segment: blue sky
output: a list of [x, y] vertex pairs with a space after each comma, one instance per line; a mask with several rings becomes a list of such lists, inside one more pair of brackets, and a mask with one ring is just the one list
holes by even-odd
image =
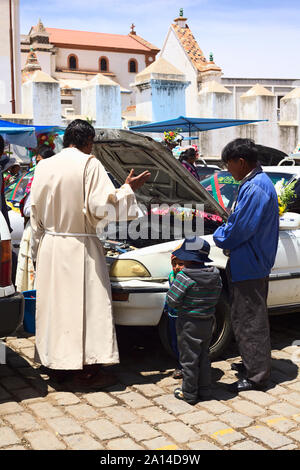
[[225, 77], [300, 78], [300, 59], [299, 55], [300, 33], [299, 21], [300, 17], [300, 0], [294, 0], [172, 0], [47, 0], [47, 2], [39, 2], [35, 0], [20, 0], [21, 33], [28, 33], [29, 29], [41, 18], [45, 26], [58, 28], [126, 34], [130, 31], [130, 24], [135, 23], [137, 34], [159, 47], [163, 45], [169, 26], [178, 15], [180, 8], [184, 8], [184, 16], [188, 18], [187, 22], [205, 55], [209, 58], [209, 53], [213, 51], [215, 63], [222, 67]]

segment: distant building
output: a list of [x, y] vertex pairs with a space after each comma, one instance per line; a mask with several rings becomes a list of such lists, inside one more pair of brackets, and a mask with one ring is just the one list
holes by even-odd
[[[184, 114], [190, 117], [262, 120], [267, 122], [198, 133], [200, 152], [206, 157], [219, 157], [223, 146], [229, 141], [237, 137], [249, 137], [264, 145], [275, 147], [288, 153], [292, 151], [300, 141], [300, 79], [233, 78], [224, 76], [223, 70], [214, 62], [213, 53], [206, 57], [188, 25], [182, 9], [169, 28], [161, 51], [136, 33], [132, 24], [130, 34], [124, 35], [69, 30], [45, 27], [41, 20], [25, 35], [19, 35], [19, 0], [0, 0], [1, 13], [0, 18], [0, 117], [18, 122], [66, 125], [76, 117], [89, 118], [94, 125], [100, 127], [124, 127], [140, 123], [173, 118]], [[12, 83], [10, 45], [13, 51], [14, 87]], [[16, 114], [12, 115], [12, 90], [15, 94]], [[10, 4], [11, 10], [13, 38], [10, 38]]]
[[293, 104], [297, 97], [289, 94], [300, 86], [300, 79], [244, 78], [233, 78], [224, 76], [223, 71], [214, 61], [212, 52], [207, 60], [187, 23], [187, 19], [183, 17], [183, 12], [181, 8], [180, 14], [170, 26], [159, 56], [165, 59], [183, 73], [190, 84], [185, 90], [186, 102], [186, 114], [191, 117], [247, 119], [267, 119], [268, 122], [217, 131], [200, 133], [199, 138], [202, 154], [207, 155], [219, 155], [223, 145], [231, 139], [238, 137], [249, 137], [259, 140], [262, 144], [280, 148], [286, 152], [291, 152], [300, 139], [299, 127], [300, 123], [300, 107], [298, 113], [292, 113], [292, 109], [298, 109], [297, 102], [293, 108]]
[[158, 48], [136, 34], [133, 24], [129, 35], [123, 35], [70, 30], [45, 27], [40, 19], [38, 24], [30, 29], [29, 35], [21, 35], [21, 66], [23, 70], [30, 51], [35, 52], [39, 63], [43, 71], [60, 82], [62, 89], [62, 101], [63, 109], [73, 110], [75, 115], [80, 113], [80, 95], [81, 89], [87, 81], [92, 79], [100, 73], [111, 79], [120, 85], [122, 98], [123, 109], [135, 104], [135, 97], [130, 85], [135, 79], [136, 74], [155, 61], [156, 54], [160, 52]]

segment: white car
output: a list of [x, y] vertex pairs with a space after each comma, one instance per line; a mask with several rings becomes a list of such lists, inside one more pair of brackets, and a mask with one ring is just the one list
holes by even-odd
[[[180, 238], [176, 237], [176, 228], [181, 228], [181, 220], [173, 216], [174, 225], [168, 237], [164, 238], [164, 215], [158, 215], [150, 208], [151, 204], [171, 206], [175, 204], [179, 206], [189, 205], [195, 208], [197, 204], [204, 204], [205, 213], [200, 211], [198, 221], [203, 229], [205, 238], [211, 245], [210, 257], [221, 272], [224, 288], [216, 310], [216, 319], [210, 351], [213, 359], [224, 351], [231, 339], [230, 308], [228, 302], [228, 292], [225, 271], [227, 260], [222, 251], [214, 245], [212, 234], [221, 223], [226, 220], [239, 186], [228, 172], [221, 171], [198, 183], [164, 146], [148, 137], [130, 131], [105, 129], [97, 132], [93, 151], [108, 171], [120, 184], [124, 182], [131, 168], [135, 168], [137, 174], [149, 168], [152, 178], [136, 193], [140, 203], [147, 207], [148, 212], [132, 223], [140, 225], [140, 231], [153, 237], [140, 238], [120, 236], [124, 228], [124, 224], [109, 225], [106, 233], [108, 240], [103, 243], [108, 253], [107, 259], [112, 287], [114, 316], [116, 324], [131, 326], [158, 326], [162, 342], [167, 350], [171, 353], [168, 319], [163, 313], [166, 293], [169, 287], [168, 276], [171, 270], [170, 258], [171, 252], [180, 244]], [[300, 310], [300, 215], [287, 213], [280, 219], [280, 235], [277, 256], [270, 278], [268, 302], [270, 314], [290, 312]], [[300, 177], [300, 166], [270, 166], [264, 168], [274, 184], [282, 179], [287, 182]], [[22, 230], [22, 219], [18, 213], [11, 211], [12, 238], [17, 246]], [[17, 191], [13, 191], [11, 197], [16, 199]], [[192, 210], [187, 208], [185, 213], [188, 217]], [[197, 234], [203, 236], [203, 231]]]
[[[167, 150], [150, 138], [126, 131], [103, 131], [97, 134], [94, 152], [110, 173], [121, 183], [132, 168], [142, 171], [149, 168], [152, 176], [145, 186], [138, 192], [137, 197], [144, 204], [149, 204], [154, 202], [170, 204], [203, 204], [207, 213], [216, 215], [214, 220], [208, 215], [204, 215], [204, 238], [210, 243], [212, 264], [219, 268], [223, 279], [223, 291], [216, 309], [216, 319], [213, 338], [210, 350], [213, 359], [224, 351], [231, 339], [230, 307], [228, 301], [228, 291], [225, 273], [225, 267], [228, 259], [219, 248], [214, 245], [212, 234], [219, 224], [226, 220], [238, 187], [230, 173], [222, 171], [211, 176], [199, 184]], [[113, 296], [113, 309], [116, 324], [138, 326], [142, 325], [159, 326], [161, 339], [167, 350], [171, 352], [167, 317], [163, 313], [166, 293], [169, 287], [168, 276], [171, 270], [170, 257], [171, 253], [181, 242], [177, 239], [161, 243], [162, 240], [126, 240], [133, 245], [138, 246], [149, 245], [138, 249], [132, 249], [110, 260], [110, 274]], [[277, 256], [270, 277], [268, 304], [270, 314], [285, 313], [300, 310], [300, 214], [286, 213], [280, 220], [280, 232]], [[274, 184], [283, 178], [285, 182], [300, 178], [300, 167], [294, 166], [264, 167]], [[153, 232], [161, 236], [161, 227], [157, 226]], [[142, 226], [145, 221], [146, 216], [141, 219]]]

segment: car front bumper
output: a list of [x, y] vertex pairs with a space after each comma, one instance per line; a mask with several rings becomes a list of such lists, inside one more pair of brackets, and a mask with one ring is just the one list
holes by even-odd
[[113, 311], [114, 318], [116, 325], [139, 326], [155, 326], [159, 323], [165, 303], [166, 293], [170, 287], [168, 281], [164, 282], [154, 282], [135, 280], [112, 283]]
[[5, 297], [0, 298], [0, 337], [11, 335], [21, 324], [23, 320], [24, 310], [24, 298], [22, 294], [17, 292], [12, 295]]

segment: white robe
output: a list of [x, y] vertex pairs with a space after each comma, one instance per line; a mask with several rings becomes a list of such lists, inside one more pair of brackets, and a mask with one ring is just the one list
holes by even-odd
[[98, 238], [81, 234], [95, 234], [97, 225], [103, 221], [104, 207], [109, 203], [118, 210], [118, 220], [125, 219], [129, 211], [134, 219], [137, 211], [136, 199], [130, 186], [126, 184], [116, 190], [101, 163], [94, 157], [89, 156], [74, 148], [67, 148], [51, 158], [41, 161], [37, 166], [31, 192], [32, 256], [37, 260], [36, 273], [36, 360], [52, 369], [82, 369], [83, 365], [99, 363], [106, 364], [119, 363], [119, 356], [113, 319], [110, 281], [102, 245]]

